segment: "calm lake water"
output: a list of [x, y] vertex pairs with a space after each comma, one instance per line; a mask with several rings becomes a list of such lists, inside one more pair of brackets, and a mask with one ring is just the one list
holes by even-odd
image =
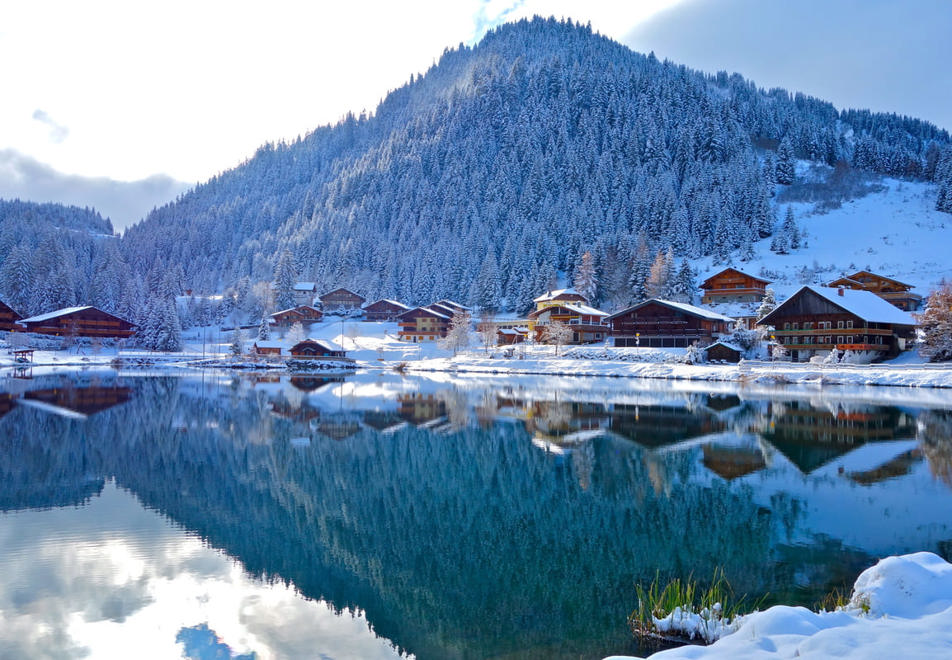
[[636, 604], [634, 583], [656, 576], [709, 576], [721, 566], [737, 592], [808, 607], [884, 555], [921, 550], [952, 554], [952, 392], [901, 389], [779, 389], [613, 379], [401, 377], [390, 373], [361, 374], [345, 380], [209, 374], [181, 377], [88, 373], [0, 381], [0, 658], [147, 657], [326, 658], [599, 658], [611, 653], [637, 653], [625, 620]]

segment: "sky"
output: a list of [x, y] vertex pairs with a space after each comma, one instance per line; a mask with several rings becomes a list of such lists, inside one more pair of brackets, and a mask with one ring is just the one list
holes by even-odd
[[755, 0], [455, 0], [368, 1], [337, 4], [281, 0], [267, 2], [221, 1], [38, 0], [0, 3], [0, 62], [16, 64], [0, 67], [4, 100], [0, 107], [0, 196], [97, 205], [119, 228], [138, 218], [156, 203], [245, 160], [265, 141], [291, 140], [350, 112], [372, 111], [385, 94], [431, 66], [446, 48], [475, 43], [488, 29], [503, 22], [536, 14], [572, 17], [625, 44], [699, 69], [737, 71], [763, 86], [782, 86], [825, 98], [840, 106], [858, 106], [917, 115], [952, 129], [952, 73], [946, 64], [952, 55], [952, 1], [910, 0], [901, 4], [876, 0], [805, 0], [795, 3]]

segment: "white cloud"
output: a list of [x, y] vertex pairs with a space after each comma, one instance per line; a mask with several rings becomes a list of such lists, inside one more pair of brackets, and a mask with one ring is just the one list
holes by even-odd
[[[597, 1], [590, 3], [488, 0], [339, 3], [335, 4], [278, 0], [269, 3], [216, 0], [198, 3], [181, 0], [145, 3], [105, 0], [81, 3], [59, 0], [41, 3], [4, 3], [0, 9], [0, 61], [19, 63], [14, 67], [0, 67], [0, 85], [6, 91], [0, 109], [0, 148], [15, 149], [68, 174], [109, 177], [129, 181], [161, 172], [183, 181], [199, 181], [250, 156], [263, 142], [297, 137], [323, 124], [335, 122], [349, 111], [373, 110], [385, 94], [431, 66], [446, 48], [473, 41], [498, 22], [536, 14], [574, 17], [611, 36], [620, 36], [642, 18], [675, 0], [624, 3]], [[69, 129], [69, 140], [50, 141], [50, 125], [33, 118], [36, 107]]]

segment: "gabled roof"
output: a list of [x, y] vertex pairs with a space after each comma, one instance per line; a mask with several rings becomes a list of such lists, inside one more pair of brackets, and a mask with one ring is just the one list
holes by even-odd
[[711, 310], [685, 303], [653, 298], [610, 315], [606, 318], [609, 320], [623, 315], [652, 303], [659, 304], [685, 313], [693, 316], [710, 320], [733, 323], [736, 320], [729, 317]]
[[343, 352], [344, 349], [329, 341], [311, 338], [306, 338], [291, 346], [289, 350], [293, 350], [304, 344], [315, 344], [327, 351], [332, 352]]
[[434, 303], [426, 307], [428, 309], [451, 318], [457, 314], [464, 310], [460, 310], [441, 303]]
[[5, 303], [1, 300], [0, 301], [0, 310], [7, 310], [12, 313], [16, 316], [19, 317], [20, 315], [11, 307]]
[[365, 301], [365, 298], [354, 292], [345, 288], [338, 288], [324, 293], [318, 297], [322, 299], [330, 295], [337, 293], [346, 293]]
[[293, 285], [293, 290], [298, 291], [316, 291], [316, 282], [298, 282]]
[[23, 324], [41, 322], [69, 315], [89, 309], [95, 309], [91, 306], [78, 306], [76, 307], [72, 307], [64, 308], [18, 321], [18, 323]]
[[397, 315], [397, 318], [400, 318], [415, 312], [419, 311], [432, 316], [445, 319], [449, 319], [449, 316], [442, 313], [436, 311], [428, 307], [415, 307]]
[[378, 299], [376, 301], [362, 305], [362, 308], [366, 309], [380, 303], [388, 303], [401, 308], [409, 311], [410, 307], [400, 302], [390, 299]]
[[777, 314], [793, 300], [808, 291], [822, 298], [833, 305], [867, 322], [912, 326], [916, 324], [915, 320], [912, 315], [899, 309], [874, 293], [866, 290], [840, 289], [808, 285], [802, 287], [785, 301], [779, 305], [772, 312], [761, 319], [758, 324], [770, 324], [769, 318]]
[[709, 349], [715, 346], [720, 345], [735, 351], [739, 353], [744, 353], [743, 349], [735, 345], [725, 341], [719, 340], [705, 347], [705, 349]]
[[732, 267], [728, 267], [711, 276], [699, 285], [699, 288], [706, 288], [706, 285], [714, 279], [728, 272], [733, 272], [743, 276], [765, 284], [765, 285], [772, 282], [749, 274]]
[[550, 291], [534, 299], [533, 302], [542, 302], [554, 300], [564, 295], [573, 295], [581, 297], [587, 301], [586, 297], [574, 288], [567, 288]]
[[267, 341], [258, 340], [253, 343], [254, 346], [260, 348], [275, 348], [282, 349], [286, 348], [286, 344], [284, 342], [267, 340]]
[[857, 279], [863, 276], [868, 276], [893, 283], [894, 284], [911, 289], [913, 286], [895, 279], [881, 275], [865, 270], [861, 270], [849, 275], [845, 275], [827, 284], [826, 286], [833, 286], [833, 283], [843, 280], [847, 280], [860, 285], [864, 284]]
[[471, 311], [471, 308], [456, 302], [452, 300], [446, 299], [442, 299], [433, 304], [440, 305], [446, 307], [456, 308], [460, 310]]
[[588, 316], [592, 316], [609, 317], [608, 313], [583, 304], [558, 302], [560, 303], [545, 308], [534, 310], [528, 314], [529, 318], [536, 318], [546, 313], [550, 314], [561, 309], [576, 314]]

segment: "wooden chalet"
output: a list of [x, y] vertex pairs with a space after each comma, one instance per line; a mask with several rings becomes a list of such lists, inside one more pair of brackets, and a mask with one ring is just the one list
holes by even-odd
[[707, 360], [714, 362], [723, 362], [738, 363], [741, 359], [743, 355], [743, 351], [738, 347], [723, 341], [718, 341], [706, 347]]
[[366, 302], [365, 298], [349, 290], [343, 288], [339, 288], [321, 295], [320, 298], [324, 312], [329, 312], [333, 311], [344, 312], [362, 309], [361, 306]]
[[81, 306], [62, 309], [18, 321], [18, 325], [27, 332], [58, 336], [97, 337], [102, 338], [126, 338], [134, 334], [136, 326], [125, 320], [91, 306]]
[[757, 323], [774, 327], [773, 336], [793, 361], [806, 361], [815, 356], [824, 356], [835, 350], [840, 354], [849, 351], [871, 361], [894, 357], [914, 338], [915, 319], [907, 312], [902, 311], [870, 291], [810, 286], [804, 286]]
[[0, 330], [11, 331], [15, 331], [18, 329], [17, 322], [21, 320], [22, 317], [2, 301], [0, 301]]
[[312, 305], [316, 296], [317, 287], [315, 282], [296, 282], [292, 288], [294, 302], [299, 305]]
[[683, 303], [658, 299], [651, 299], [606, 317], [616, 347], [687, 347], [695, 343], [704, 346], [711, 344], [720, 334], [728, 332], [734, 322], [732, 318], [707, 309]]
[[398, 338], [403, 341], [418, 343], [432, 341], [446, 337], [452, 316], [451, 312], [445, 308], [439, 307], [439, 311], [431, 307], [416, 307], [398, 315], [397, 320], [399, 325]]
[[605, 323], [608, 313], [588, 306], [583, 303], [557, 303], [539, 308], [529, 314], [529, 329], [533, 335], [535, 341], [540, 343], [544, 342], [547, 327], [552, 323], [560, 322], [569, 326], [573, 334], [569, 344], [583, 344], [604, 341], [609, 335], [609, 328]]
[[533, 300], [536, 306], [537, 311], [541, 310], [547, 307], [563, 304], [575, 304], [588, 305], [589, 300], [575, 289], [569, 288], [549, 291]]
[[700, 284], [702, 291], [702, 304], [731, 303], [747, 302], [753, 303], [762, 301], [765, 294], [766, 288], [770, 281], [750, 275], [733, 268], [727, 268], [712, 276]]
[[364, 316], [364, 321], [383, 321], [388, 322], [395, 321], [398, 315], [411, 309], [402, 303], [388, 299], [381, 299], [363, 306]]
[[323, 311], [307, 305], [301, 305], [297, 307], [273, 313], [269, 317], [269, 323], [277, 327], [289, 327], [299, 322], [303, 325], [320, 322], [323, 317]]
[[333, 346], [326, 342], [310, 338], [301, 341], [294, 345], [289, 350], [290, 354], [293, 358], [302, 359], [341, 358], [346, 357], [346, 352], [339, 347]]
[[255, 355], [264, 356], [280, 356], [284, 347], [283, 342], [259, 340], [254, 343], [253, 348]]
[[870, 291], [899, 308], [906, 311], [916, 311], [921, 305], [922, 297], [911, 292], [913, 286], [887, 277], [866, 271], [859, 271], [850, 275], [844, 276], [830, 282], [826, 286], [846, 289]]

